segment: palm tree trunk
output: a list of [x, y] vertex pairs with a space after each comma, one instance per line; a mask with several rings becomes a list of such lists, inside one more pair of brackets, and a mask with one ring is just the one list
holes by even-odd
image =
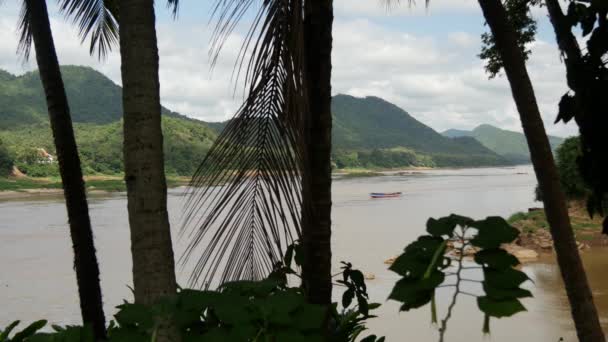
[[56, 53], [45, 0], [25, 0], [30, 14], [29, 23], [36, 53], [36, 58], [42, 83], [46, 97], [50, 122], [53, 134], [64, 192], [74, 253], [74, 265], [76, 273], [83, 322], [92, 326], [97, 339], [105, 339], [105, 320], [103, 309], [98, 266], [94, 244], [82, 171], [66, 94]]
[[331, 68], [333, 9], [333, 0], [306, 0], [305, 5], [305, 49], [308, 99], [310, 112], [308, 127], [308, 136], [309, 140], [307, 157], [308, 171], [305, 189], [304, 202], [310, 215], [303, 221], [302, 234], [305, 261], [303, 267], [304, 285], [311, 303], [330, 305], [331, 301], [332, 286], [331, 277], [331, 133], [332, 126], [331, 105]]
[[559, 265], [571, 307], [571, 311], [580, 341], [599, 342], [605, 340], [599, 321], [592, 295], [578, 251], [571, 225], [564, 195], [560, 185], [557, 171], [549, 143], [535, 97], [534, 91], [526, 69], [523, 55], [516, 43], [515, 33], [508, 22], [504, 8], [499, 0], [479, 0], [484, 16], [495, 38], [497, 47], [501, 56], [528, 143], [532, 161], [543, 198], [546, 215], [550, 226]]
[[[164, 169], [163, 140], [161, 128], [161, 110], [159, 90], [159, 60], [155, 27], [155, 17], [153, 0], [121, 0], [120, 5], [120, 46], [122, 66], [124, 121], [124, 152], [125, 178], [127, 187], [129, 223], [130, 224], [135, 302], [142, 304], [152, 304], [160, 298], [174, 295], [177, 289], [174, 266], [174, 257], [167, 210], [167, 189]], [[175, 340], [175, 336], [167, 336], [167, 329], [160, 329], [158, 339], [163, 340]]]

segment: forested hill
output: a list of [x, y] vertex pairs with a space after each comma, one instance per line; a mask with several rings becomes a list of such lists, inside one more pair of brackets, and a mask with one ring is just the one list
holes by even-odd
[[[528, 147], [525, 136], [521, 133], [512, 131], [504, 130], [488, 124], [483, 124], [470, 131], [451, 129], [441, 133], [448, 137], [462, 137], [464, 136], [473, 137], [486, 147], [500, 155], [515, 163], [526, 163], [530, 162], [530, 157]], [[564, 138], [552, 136], [548, 136], [552, 149], [555, 151], [560, 144], [564, 141]]]
[[[70, 105], [73, 123], [88, 123], [103, 124], [117, 121], [122, 118], [122, 88], [101, 73], [89, 67], [75, 66], [62, 66], [61, 70]], [[14, 129], [21, 126], [48, 122], [47, 109], [42, 86], [40, 80], [38, 71], [32, 71], [18, 77], [0, 69], [0, 129]], [[187, 118], [162, 107], [163, 114], [176, 117]]]
[[[87, 67], [73, 66], [62, 66], [62, 72], [69, 101], [84, 170], [89, 174], [97, 173], [112, 174], [122, 172], [122, 88], [99, 72]], [[44, 95], [37, 71], [27, 73], [21, 76], [15, 76], [0, 69], [0, 137], [18, 167], [32, 177], [57, 174], [56, 165], [41, 161], [41, 149], [55, 156]], [[217, 135], [202, 121], [194, 120], [162, 108], [166, 158], [166, 169], [172, 174], [191, 175], [205, 155]]]
[[359, 98], [346, 95], [337, 95], [332, 98], [333, 128], [333, 149], [334, 159], [339, 167], [367, 167], [375, 165], [386, 167], [397, 167], [409, 165], [428, 166], [478, 166], [507, 164], [506, 160], [483, 146], [472, 138], [452, 139], [443, 136], [414, 118], [401, 108], [378, 97]]
[[[335, 95], [332, 100], [333, 127], [332, 144], [333, 160], [338, 168], [371, 168], [375, 167], [388, 168], [395, 168], [407, 166], [472, 166], [505, 165], [509, 162], [472, 138], [463, 138], [453, 139], [443, 136], [419, 121], [397, 106], [377, 97], [359, 98], [347, 95]], [[212, 127], [219, 133], [225, 125], [215, 122]]]
[[[505, 159], [468, 137], [453, 139], [442, 136], [393, 104], [376, 97], [359, 98], [343, 95], [338, 95], [333, 98], [332, 107], [334, 116], [333, 159], [338, 168], [389, 168], [411, 166], [464, 166], [501, 165], [507, 163]], [[71, 110], [84, 169], [87, 174], [101, 173], [106, 174], [120, 173], [122, 169], [122, 88], [99, 72], [87, 67], [73, 66], [63, 66], [62, 71]], [[44, 162], [46, 152], [55, 155], [44, 96], [38, 72], [31, 72], [18, 76], [0, 70], [0, 137], [6, 150], [20, 170], [31, 176], [44, 176], [57, 174], [56, 164]], [[226, 123], [207, 123], [192, 119], [163, 108], [163, 128], [165, 140], [166, 166], [169, 173], [185, 175], [192, 174]]]

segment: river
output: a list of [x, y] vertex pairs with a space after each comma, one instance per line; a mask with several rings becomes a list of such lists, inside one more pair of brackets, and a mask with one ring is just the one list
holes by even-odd
[[[513, 168], [490, 168], [418, 171], [379, 177], [335, 179], [333, 187], [333, 255], [335, 272], [339, 271], [339, 261], [349, 261], [364, 272], [374, 274], [376, 278], [368, 281], [371, 301], [384, 304], [376, 313], [379, 317], [369, 322], [370, 333], [387, 336], [387, 341], [437, 341], [437, 332], [430, 322], [430, 311], [428, 307], [409, 312], [398, 313], [398, 304], [385, 300], [397, 278], [382, 261], [397, 254], [409, 243], [424, 233], [424, 224], [429, 217], [439, 217], [453, 213], [479, 218], [496, 215], [507, 217], [512, 213], [541, 205], [533, 200], [536, 181], [531, 166], [520, 166]], [[75, 278], [72, 268], [72, 254], [64, 205], [60, 198], [45, 197], [0, 201], [0, 308], [0, 328], [17, 318], [26, 321], [44, 318], [59, 324], [79, 323], [79, 313]], [[524, 270], [533, 281], [526, 284], [535, 296], [523, 301], [528, 311], [510, 318], [492, 319], [490, 341], [538, 341], [557, 342], [561, 336], [566, 341], [577, 341], [558, 269], [552, 257], [547, 257], [525, 266]], [[110, 316], [125, 297], [130, 300], [131, 264], [125, 193], [91, 197], [90, 205], [100, 265], [106, 315]], [[448, 329], [447, 342], [484, 341], [481, 330], [483, 319], [472, 297], [460, 297]], [[608, 264], [608, 253], [601, 250], [583, 253], [584, 260], [604, 327], [608, 329], [608, 277], [605, 271]], [[169, 209], [173, 228], [177, 230], [183, 199], [184, 189], [170, 189]], [[390, 199], [369, 199], [369, 192], [402, 191], [403, 197]], [[445, 291], [438, 294], [440, 318], [444, 312], [451, 293]], [[188, 275], [178, 271], [178, 279], [183, 284]], [[185, 241], [175, 241], [178, 255]]]

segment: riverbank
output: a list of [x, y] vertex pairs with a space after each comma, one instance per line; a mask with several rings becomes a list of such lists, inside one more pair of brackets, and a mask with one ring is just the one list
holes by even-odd
[[[515, 243], [520, 246], [534, 250], [540, 253], [551, 253], [553, 250], [553, 242], [544, 210], [541, 208], [531, 208], [527, 213], [521, 212], [514, 214], [508, 219], [509, 223], [521, 231], [520, 236]], [[580, 201], [571, 201], [568, 206], [570, 218], [579, 250], [588, 250], [593, 248], [608, 247], [608, 237], [602, 233], [602, 218], [597, 215], [592, 218], [589, 217], [584, 202]]]
[[445, 168], [427, 167], [419, 167], [414, 166], [410, 167], [390, 168], [354, 168], [334, 169], [332, 172], [332, 176], [340, 177], [345, 178], [358, 178], [371, 177], [393, 175], [407, 175], [416, 174], [423, 171], [443, 169]]
[[[36, 178], [26, 177], [10, 177], [6, 178], [0, 178], [0, 199], [5, 199], [20, 198], [38, 196], [48, 196], [57, 195], [62, 193], [62, 188], [61, 179], [57, 177]], [[123, 175], [96, 175], [94, 176], [85, 176], [85, 183], [87, 188], [87, 192], [91, 194], [101, 194], [105, 193], [126, 191], [126, 187]], [[190, 177], [178, 176], [167, 176], [167, 187], [174, 187], [186, 185], [190, 182]]]

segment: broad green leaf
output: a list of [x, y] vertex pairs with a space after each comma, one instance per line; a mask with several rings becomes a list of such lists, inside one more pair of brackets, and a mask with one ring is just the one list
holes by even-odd
[[13, 322], [12, 322], [5, 330], [0, 333], [0, 342], [3, 342], [7, 340], [8, 338], [8, 337], [12, 331], [20, 322], [21, 321], [17, 320]]
[[152, 311], [147, 306], [139, 304], [124, 304], [119, 306], [120, 311], [115, 315], [116, 321], [122, 326], [136, 326], [143, 330], [148, 330], [153, 328], [154, 324], [154, 315]]
[[508, 288], [508, 289], [489, 286], [484, 283], [483, 288], [486, 294], [486, 296], [491, 298], [495, 300], [501, 300], [519, 298], [532, 297], [532, 293], [528, 290], [517, 287], [518, 288]]
[[350, 288], [345, 291], [344, 292], [342, 298], [342, 306], [345, 308], [349, 307], [355, 295], [355, 292], [353, 288]]
[[436, 250], [440, 247], [444, 240], [443, 238], [424, 235], [419, 237], [416, 241], [412, 243], [405, 248], [405, 252], [419, 259], [426, 260], [431, 260]]
[[505, 289], [511, 289], [518, 288], [521, 284], [530, 279], [524, 272], [511, 268], [501, 270], [489, 268], [484, 268], [484, 283], [488, 286], [492, 288]]
[[369, 312], [369, 306], [367, 300], [361, 293], [357, 293], [357, 299], [359, 307], [359, 310], [363, 316], [368, 316]]
[[477, 298], [477, 300], [479, 309], [483, 312], [490, 316], [499, 318], [504, 317], [509, 317], [517, 313], [522, 311], [526, 311], [525, 307], [521, 303], [518, 299], [503, 300], [501, 301], [492, 299], [486, 296]]
[[468, 226], [473, 220], [467, 217], [451, 214], [450, 216], [437, 219], [431, 218], [427, 221], [427, 232], [432, 235], [436, 237], [441, 237], [445, 235], [452, 237], [454, 233], [454, 229], [458, 226]]
[[33, 335], [47, 324], [47, 320], [39, 320], [32, 323], [27, 327], [21, 331], [15, 334], [11, 340], [9, 341], [14, 342], [20, 342], [32, 336]]
[[380, 307], [382, 305], [379, 303], [370, 303], [368, 304], [369, 310], [374, 310]]
[[350, 277], [354, 284], [358, 287], [364, 291], [366, 291], [366, 287], [363, 273], [361, 271], [357, 270], [352, 270], [350, 273]]
[[503, 269], [510, 268], [514, 266], [519, 265], [519, 260], [514, 256], [510, 254], [504, 250], [499, 248], [491, 248], [482, 250], [476, 253], [474, 259], [477, 263], [486, 267], [490, 267], [496, 269]]
[[483, 249], [495, 248], [499, 248], [501, 244], [512, 242], [519, 235], [519, 231], [515, 228], [511, 226], [501, 217], [487, 217], [485, 220], [475, 221], [470, 224], [470, 226], [476, 228], [478, 231], [476, 236], [471, 241], [472, 244]]
[[441, 272], [435, 271], [427, 278], [416, 280], [405, 278], [398, 281], [395, 285], [389, 297], [389, 298], [397, 301], [403, 303], [401, 310], [405, 311], [422, 306], [428, 303], [431, 299], [435, 289], [438, 286], [444, 281], [445, 275]]
[[397, 258], [389, 268], [392, 271], [404, 277], [417, 279], [422, 277], [426, 271], [430, 263], [430, 259], [426, 262], [419, 261], [410, 254], [404, 253]]

